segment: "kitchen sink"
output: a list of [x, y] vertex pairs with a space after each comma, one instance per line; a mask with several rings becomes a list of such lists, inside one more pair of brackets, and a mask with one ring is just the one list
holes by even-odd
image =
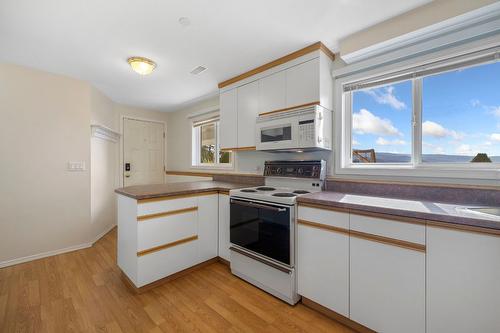
[[500, 217], [500, 207], [470, 207], [465, 209], [467, 211], [474, 213], [489, 215], [492, 217]]

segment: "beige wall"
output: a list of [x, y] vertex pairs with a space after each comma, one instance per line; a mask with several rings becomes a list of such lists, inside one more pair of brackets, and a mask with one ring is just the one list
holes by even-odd
[[168, 113], [167, 140], [167, 170], [187, 170], [191, 168], [191, 128], [192, 123], [188, 116], [205, 109], [212, 108], [219, 109], [219, 96], [198, 103], [183, 110]]
[[[86, 83], [68, 78], [13, 65], [0, 64], [0, 106], [2, 118], [0, 125], [0, 151], [1, 155], [0, 180], [0, 209], [1, 213], [0, 234], [0, 262], [8, 260], [69, 247], [88, 242], [91, 236], [89, 227], [90, 215], [90, 126], [89, 99], [90, 87]], [[70, 172], [66, 170], [68, 161], [84, 161], [87, 168], [84, 172]]]
[[[115, 143], [91, 136], [90, 124], [99, 124], [120, 132], [120, 115], [132, 116], [137, 118], [166, 121], [166, 113], [117, 105], [88, 83], [62, 76], [11, 64], [0, 64], [0, 107], [2, 118], [0, 125], [0, 151], [1, 155], [0, 190], [0, 210], [2, 214], [0, 226], [0, 267], [66, 250], [88, 246], [100, 235], [116, 224], [116, 207], [114, 190], [118, 185], [120, 171], [119, 158], [120, 143]], [[67, 172], [68, 161], [84, 161], [87, 169], [82, 172]]]
[[428, 26], [457, 16], [490, 4], [497, 2], [499, 0], [436, 0], [424, 5], [416, 8], [403, 14], [358, 32], [347, 37], [340, 41], [340, 54], [342, 55], [351, 53], [367, 47], [417, 30]]

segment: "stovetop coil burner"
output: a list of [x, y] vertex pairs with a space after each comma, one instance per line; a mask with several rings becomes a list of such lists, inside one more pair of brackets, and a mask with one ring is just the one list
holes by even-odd
[[298, 194], [306, 194], [310, 193], [310, 191], [302, 190], [297, 190], [293, 191], [293, 193]]
[[293, 197], [297, 196], [297, 194], [291, 193], [276, 193], [271, 195], [274, 195], [272, 196], [281, 197]]
[[261, 187], [257, 187], [256, 190], [263, 191], [272, 191], [277, 190], [273, 187], [268, 187], [265, 186]]
[[254, 192], [258, 192], [256, 190], [252, 189], [242, 189], [241, 192], [251, 193]]

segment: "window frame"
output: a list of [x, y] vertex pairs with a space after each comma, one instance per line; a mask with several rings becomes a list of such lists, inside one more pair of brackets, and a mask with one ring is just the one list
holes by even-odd
[[[219, 163], [220, 145], [220, 119], [213, 119], [215, 120], [204, 122], [203, 124], [196, 126], [193, 122], [192, 127], [191, 164], [191, 168], [216, 169], [234, 169], [234, 154], [230, 152], [230, 163]], [[201, 163], [201, 127], [210, 124], [215, 124], [215, 144], [216, 148], [215, 153], [215, 163]]]
[[[464, 64], [463, 68], [472, 67], [466, 65], [472, 59], [494, 55], [497, 63], [500, 47], [496, 46], [487, 50], [451, 55], [434, 59], [427, 57], [419, 63], [419, 58], [405, 64], [393, 64], [365, 71], [360, 71], [352, 75], [336, 78], [334, 83], [336, 106], [339, 111], [336, 116], [336, 139], [339, 144], [336, 154], [336, 174], [361, 175], [400, 176], [423, 177], [463, 178], [500, 179], [500, 163], [472, 163], [468, 162], [448, 163], [422, 163], [422, 107], [423, 79], [428, 76], [452, 71], [458, 68], [449, 69], [449, 66]], [[374, 84], [378, 81], [384, 82], [379, 86], [384, 86], [407, 80], [412, 81], [412, 140], [411, 159], [409, 163], [352, 163], [352, 117], [353, 113], [352, 106], [353, 89], [344, 92], [345, 88], [360, 82], [366, 82]], [[432, 74], [418, 75], [417, 67], [423, 72], [433, 71]], [[494, 62], [494, 61], [480, 62], [484, 64]]]

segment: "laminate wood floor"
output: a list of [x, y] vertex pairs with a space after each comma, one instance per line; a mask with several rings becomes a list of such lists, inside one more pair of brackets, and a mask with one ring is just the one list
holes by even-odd
[[116, 264], [116, 228], [90, 248], [0, 269], [0, 332], [211, 332], [354, 332], [348, 328], [300, 304], [293, 307], [282, 302], [231, 274], [228, 267], [220, 263], [211, 264], [160, 286], [140, 295], [132, 294], [120, 279], [120, 272]]

